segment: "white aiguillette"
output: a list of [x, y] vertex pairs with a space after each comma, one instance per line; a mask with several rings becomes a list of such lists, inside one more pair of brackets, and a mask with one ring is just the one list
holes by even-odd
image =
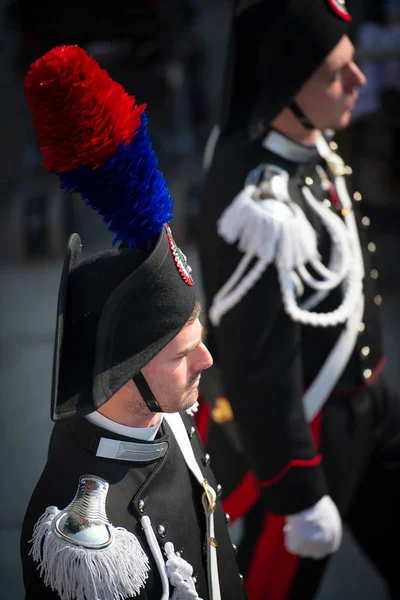
[[261, 163], [257, 168], [251, 171], [246, 178], [244, 189], [236, 196], [220, 216], [217, 224], [218, 234], [229, 244], [236, 244], [243, 256], [233, 274], [215, 296], [209, 313], [212, 324], [217, 326], [223, 315], [237, 304], [255, 284], [269, 264], [275, 264], [280, 272], [286, 274], [300, 268], [309, 262], [317, 261], [319, 257], [316, 233], [299, 206], [290, 200], [288, 189], [288, 172], [275, 166]]

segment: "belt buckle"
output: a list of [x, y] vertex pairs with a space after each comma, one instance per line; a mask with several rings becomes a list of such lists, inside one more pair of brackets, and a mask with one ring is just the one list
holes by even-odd
[[215, 512], [216, 507], [216, 503], [214, 502], [213, 501], [212, 497], [208, 489], [208, 482], [206, 479], [202, 482], [202, 486], [204, 490], [205, 495], [207, 499], [209, 507], [211, 511], [211, 512]]

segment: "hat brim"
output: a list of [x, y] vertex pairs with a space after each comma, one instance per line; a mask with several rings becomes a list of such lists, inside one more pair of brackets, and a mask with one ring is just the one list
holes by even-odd
[[64, 322], [66, 301], [67, 285], [69, 275], [72, 270], [79, 262], [81, 258], [82, 245], [80, 237], [76, 232], [69, 237], [65, 253], [58, 295], [57, 310], [53, 362], [51, 399], [51, 418], [57, 421], [57, 401], [59, 385], [59, 379], [62, 349], [64, 334]]
[[83, 416], [96, 410], [106, 402], [128, 381], [134, 376], [164, 347], [171, 341], [184, 326], [192, 313], [196, 302], [196, 297], [190, 276], [185, 273], [174, 246], [170, 244], [171, 233], [164, 227], [150, 252], [134, 248], [119, 248], [98, 253], [76, 264], [75, 255], [77, 248], [71, 239], [66, 253], [59, 294], [53, 374], [52, 405], [52, 419], [56, 421], [77, 416]]

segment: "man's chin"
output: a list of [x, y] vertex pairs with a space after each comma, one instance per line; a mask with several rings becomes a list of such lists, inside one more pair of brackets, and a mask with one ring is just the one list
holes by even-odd
[[336, 126], [331, 128], [334, 129], [332, 130], [339, 131], [344, 129], [350, 124], [351, 118], [351, 111], [349, 110], [344, 113], [343, 113]]
[[189, 410], [194, 407], [196, 406], [198, 400], [199, 392], [198, 388], [194, 388], [194, 389], [190, 391], [186, 399], [185, 400], [185, 406], [182, 410]]

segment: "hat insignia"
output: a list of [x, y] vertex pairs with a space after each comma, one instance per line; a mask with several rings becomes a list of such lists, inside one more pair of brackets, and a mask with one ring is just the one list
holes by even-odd
[[344, 21], [348, 22], [352, 20], [352, 18], [349, 12], [348, 11], [345, 0], [328, 0], [328, 2], [330, 6], [338, 16], [342, 18]]
[[165, 228], [168, 241], [171, 251], [173, 257], [178, 270], [182, 278], [188, 286], [192, 286], [194, 283], [193, 279], [191, 275], [192, 269], [187, 263], [186, 257], [176, 244], [172, 234], [171, 228], [166, 223]]

